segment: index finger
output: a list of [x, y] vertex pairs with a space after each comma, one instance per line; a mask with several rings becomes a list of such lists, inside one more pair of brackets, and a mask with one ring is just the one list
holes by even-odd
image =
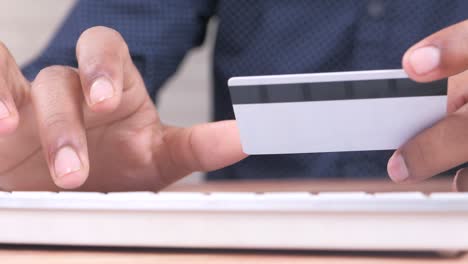
[[464, 71], [468, 68], [468, 20], [467, 20], [441, 30], [415, 44], [407, 51], [403, 57], [402, 64], [409, 77], [417, 81], [426, 82], [448, 77]]

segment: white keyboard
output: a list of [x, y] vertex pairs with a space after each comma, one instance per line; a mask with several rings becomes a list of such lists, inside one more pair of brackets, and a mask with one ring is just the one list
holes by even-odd
[[0, 192], [0, 243], [13, 244], [148, 247], [181, 248], [303, 249], [332, 250], [468, 250], [468, 193], [434, 193], [427, 195], [420, 193], [322, 193], [316, 194], [296, 192], [288, 193], [210, 193], [166, 192], [156, 193], [144, 192], [122, 193], [89, 193], [67, 192], [63, 193], [41, 192]]

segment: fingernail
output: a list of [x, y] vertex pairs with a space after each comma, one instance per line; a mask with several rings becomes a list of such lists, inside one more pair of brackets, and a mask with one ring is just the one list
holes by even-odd
[[8, 109], [5, 104], [1, 100], [0, 103], [0, 119], [4, 119], [9, 117], [10, 115], [10, 113]]
[[401, 154], [397, 152], [395, 152], [388, 162], [388, 172], [391, 179], [396, 182], [401, 182], [407, 179], [409, 175], [408, 169], [406, 165], [405, 161]]
[[430, 72], [436, 68], [440, 63], [440, 50], [433, 46], [426, 46], [428, 47], [423, 47], [415, 50], [410, 54], [409, 58], [409, 62], [416, 73], [420, 75], [426, 74]]
[[453, 184], [452, 188], [454, 191], [461, 192], [467, 192], [468, 190], [468, 177], [466, 174], [466, 168], [464, 168], [457, 171], [453, 181]]
[[95, 80], [90, 89], [90, 100], [92, 105], [99, 103], [103, 101], [112, 97], [113, 97], [114, 93], [114, 89], [111, 82], [106, 78], [102, 77]]
[[66, 175], [80, 170], [82, 166], [81, 167], [81, 162], [77, 154], [73, 148], [69, 147], [63, 147], [57, 152], [54, 163], [55, 171], [56, 176], [60, 178]]

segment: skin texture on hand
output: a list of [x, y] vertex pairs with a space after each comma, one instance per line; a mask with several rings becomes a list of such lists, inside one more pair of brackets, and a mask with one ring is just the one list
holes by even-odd
[[[417, 182], [428, 178], [452, 168], [463, 164], [468, 161], [468, 72], [465, 72], [468, 68], [468, 20], [444, 29], [424, 39], [409, 49], [404, 56], [402, 63], [405, 70], [412, 79], [422, 82], [427, 82], [449, 77], [448, 85], [447, 116], [442, 120], [413, 138], [397, 150], [388, 162], [388, 171], [390, 176], [395, 182], [406, 183]], [[463, 171], [458, 172], [454, 184], [457, 190], [467, 190], [468, 186], [463, 186], [468, 182], [463, 179], [467, 173]]]
[[238, 130], [235, 121], [228, 121], [198, 125], [188, 128], [171, 127], [161, 123], [154, 105], [147, 93], [142, 78], [131, 60], [127, 46], [120, 34], [110, 28], [94, 27], [84, 32], [77, 43], [76, 51], [79, 69], [62, 66], [54, 66], [43, 69], [31, 84], [25, 80], [6, 47], [0, 45], [0, 100], [5, 107], [0, 104], [0, 190], [57, 190], [61, 188], [88, 191], [107, 191], [158, 190], [194, 171], [210, 171], [232, 164], [246, 157], [241, 148]]
[[[156, 110], [147, 93], [142, 79], [130, 58], [128, 48], [120, 34], [110, 28], [96, 27], [84, 32], [78, 41], [76, 53], [79, 64], [78, 69], [61, 66], [54, 66], [43, 69], [32, 83], [27, 83], [5, 45], [0, 46], [0, 190], [58, 190], [59, 188], [100, 191], [158, 190], [194, 171], [206, 171], [218, 169], [236, 162], [244, 158], [235, 121], [229, 121], [199, 125], [188, 128], [169, 127], [161, 124]], [[442, 30], [421, 41], [409, 49], [403, 59], [403, 67], [413, 80], [425, 82], [449, 77], [447, 117], [416, 136], [397, 150], [388, 163], [389, 176], [396, 182], [418, 182], [468, 161], [468, 72], [468, 22], [465, 21]], [[467, 190], [464, 170], [457, 173], [456, 184], [458, 190]]]

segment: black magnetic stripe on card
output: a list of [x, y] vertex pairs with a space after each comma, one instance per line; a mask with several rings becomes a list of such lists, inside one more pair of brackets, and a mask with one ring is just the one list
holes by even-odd
[[447, 94], [447, 79], [426, 83], [420, 83], [407, 79], [386, 79], [382, 80], [373, 80], [351, 81], [311, 83], [285, 84], [260, 85], [242, 86], [232, 86], [229, 88], [233, 104], [248, 104], [269, 103], [292, 102], [319, 101], [342, 100], [385, 98], [427, 96], [438, 96]]

